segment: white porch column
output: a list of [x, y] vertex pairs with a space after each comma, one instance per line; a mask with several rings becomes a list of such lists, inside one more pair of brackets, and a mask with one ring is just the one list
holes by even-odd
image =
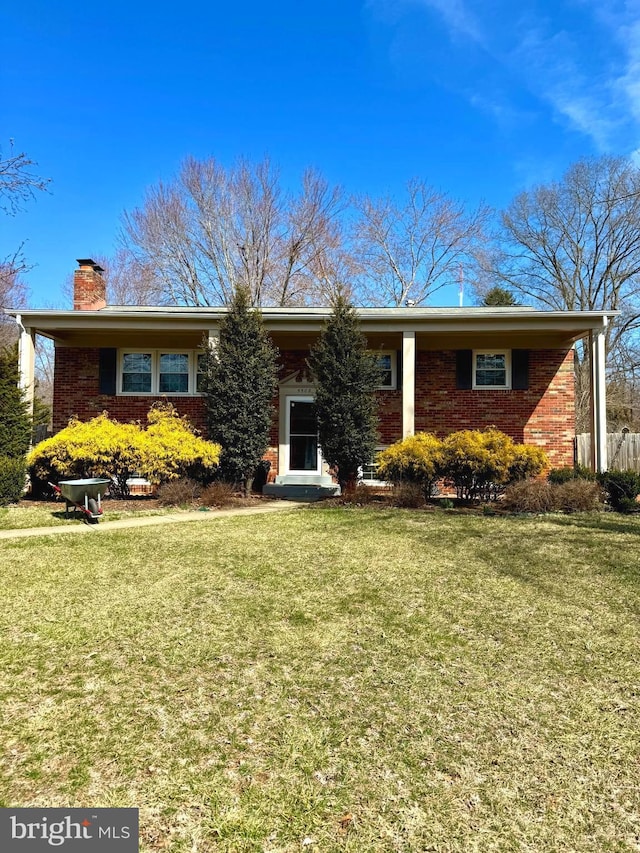
[[402, 438], [413, 435], [415, 431], [415, 375], [416, 353], [416, 335], [414, 331], [409, 332], [405, 331], [403, 335], [402, 358]]
[[599, 472], [607, 469], [607, 433], [606, 410], [606, 373], [605, 369], [606, 357], [605, 337], [607, 322], [607, 318], [604, 316], [602, 329], [592, 330], [589, 335], [590, 377], [591, 433], [591, 459], [593, 470]]
[[22, 324], [20, 315], [17, 315], [16, 320], [20, 330], [19, 347], [19, 386], [23, 392], [26, 401], [28, 405], [28, 409], [29, 415], [33, 413], [35, 382], [35, 332], [29, 328], [25, 328]]
[[220, 333], [219, 329], [208, 329], [208, 338], [209, 344], [212, 350], [215, 351], [219, 345], [220, 337]]

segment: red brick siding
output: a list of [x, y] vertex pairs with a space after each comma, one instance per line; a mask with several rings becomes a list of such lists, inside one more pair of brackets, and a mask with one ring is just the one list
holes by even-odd
[[575, 430], [573, 351], [555, 350], [530, 350], [529, 371], [529, 389], [525, 391], [493, 390], [460, 390], [456, 388], [456, 351], [418, 351], [416, 362], [416, 431], [429, 431], [441, 436], [460, 429], [482, 429], [493, 425], [517, 441], [541, 446], [547, 451], [553, 466], [571, 465], [573, 461], [573, 439]]
[[[573, 463], [574, 409], [573, 350], [533, 350], [530, 354], [530, 386], [528, 391], [456, 390], [456, 351], [418, 351], [416, 368], [416, 430], [432, 431], [442, 436], [459, 429], [480, 429], [493, 425], [507, 433], [516, 441], [540, 445], [546, 449], [554, 466], [569, 465]], [[98, 393], [98, 348], [58, 348], [56, 352], [54, 398], [54, 430], [62, 429], [73, 415], [85, 421], [106, 409], [117, 420], [145, 422], [148, 409], [155, 399], [167, 399], [199, 429], [204, 431], [204, 414], [201, 398], [195, 397], [104, 396]], [[386, 445], [398, 440], [402, 433], [402, 391], [378, 391], [381, 443]], [[307, 373], [305, 350], [281, 352], [280, 381], [295, 373], [302, 382]], [[272, 473], [277, 472], [279, 395], [275, 394], [273, 403], [276, 410], [269, 439], [270, 448], [266, 456], [272, 463]]]
[[165, 395], [161, 397], [139, 396], [111, 396], [99, 394], [99, 350], [95, 348], [57, 348], [55, 354], [53, 416], [53, 431], [63, 429], [74, 415], [84, 422], [106, 410], [112, 418], [122, 421], [137, 421], [146, 422], [147, 412], [154, 401], [160, 400], [172, 402], [181, 414], [186, 414], [197, 429], [204, 430], [204, 415], [201, 397], [185, 397]]

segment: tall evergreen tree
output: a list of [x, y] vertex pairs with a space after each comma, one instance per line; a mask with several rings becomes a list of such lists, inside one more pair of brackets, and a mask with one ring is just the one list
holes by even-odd
[[337, 470], [339, 483], [343, 489], [353, 487], [357, 479], [358, 469], [372, 460], [377, 442], [377, 417], [374, 390], [380, 384], [381, 374], [375, 356], [368, 351], [366, 338], [360, 329], [359, 319], [354, 308], [342, 295], [335, 300], [332, 313], [318, 341], [311, 351], [309, 364], [316, 383], [316, 407], [320, 443], [325, 461]]
[[29, 447], [31, 434], [31, 421], [23, 393], [19, 387], [19, 377], [17, 351], [17, 346], [0, 350], [0, 455], [15, 458], [20, 458], [26, 453]]
[[277, 351], [264, 328], [259, 310], [251, 310], [248, 293], [243, 289], [238, 289], [221, 324], [219, 344], [214, 347], [208, 346], [205, 352], [202, 383], [209, 438], [222, 446], [220, 472], [223, 479], [229, 482], [241, 484], [246, 494], [250, 491], [254, 473], [268, 446], [270, 428], [274, 411], [273, 398], [277, 385]]

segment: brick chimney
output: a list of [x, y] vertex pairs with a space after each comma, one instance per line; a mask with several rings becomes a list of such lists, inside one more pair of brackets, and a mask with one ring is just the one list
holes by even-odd
[[74, 293], [73, 306], [74, 310], [98, 310], [106, 307], [106, 285], [103, 275], [104, 270], [91, 259], [78, 259], [79, 268], [74, 273]]

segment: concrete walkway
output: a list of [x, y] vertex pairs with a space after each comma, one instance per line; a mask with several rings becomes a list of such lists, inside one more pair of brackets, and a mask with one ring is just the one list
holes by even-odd
[[297, 509], [308, 504], [283, 501], [264, 502], [255, 507], [223, 509], [207, 511], [193, 511], [154, 516], [134, 517], [109, 522], [107, 514], [99, 523], [91, 524], [79, 519], [74, 523], [70, 522], [67, 526], [58, 526], [4, 530], [0, 530], [0, 540], [73, 533], [78, 534], [92, 534], [130, 528], [138, 528], [194, 521], [210, 521], [235, 516], [256, 515]]

